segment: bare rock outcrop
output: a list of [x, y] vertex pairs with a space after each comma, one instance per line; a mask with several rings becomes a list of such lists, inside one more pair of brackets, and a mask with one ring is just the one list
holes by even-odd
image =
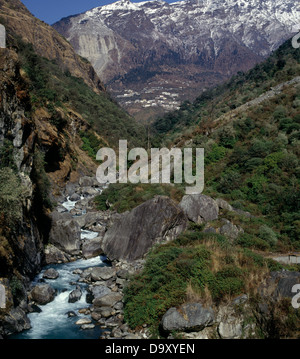
[[178, 235], [184, 231], [187, 225], [187, 219], [183, 212], [174, 201], [167, 197], [162, 196], [158, 196], [142, 204], [131, 211], [126, 213], [109, 228], [104, 237], [102, 244], [103, 251], [111, 260], [118, 259], [116, 260], [124, 259], [132, 261], [143, 257], [155, 243], [173, 239]]
[[190, 220], [196, 223], [200, 224], [218, 219], [219, 211], [219, 207], [216, 201], [210, 197], [205, 195], [200, 194], [196, 194], [192, 195], [185, 195], [179, 205], [188, 218]]

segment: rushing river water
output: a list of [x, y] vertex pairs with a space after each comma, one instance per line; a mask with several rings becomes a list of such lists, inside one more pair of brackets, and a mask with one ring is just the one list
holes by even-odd
[[[19, 334], [12, 336], [11, 339], [94, 339], [99, 338], [101, 331], [98, 325], [94, 329], [82, 330], [76, 323], [80, 318], [87, 317], [77, 312], [81, 309], [87, 307], [86, 298], [86, 285], [83, 283], [78, 283], [83, 293], [80, 301], [73, 303], [68, 302], [69, 295], [76, 287], [75, 282], [79, 279], [79, 275], [73, 274], [73, 271], [78, 268], [83, 270], [90, 267], [97, 266], [106, 266], [103, 256], [87, 260], [79, 260], [75, 262], [64, 264], [53, 265], [45, 267], [41, 273], [35, 279], [33, 284], [37, 284], [42, 277], [45, 270], [51, 267], [57, 270], [59, 274], [58, 278], [54, 280], [44, 279], [45, 282], [50, 284], [53, 288], [57, 290], [57, 294], [54, 300], [48, 304], [39, 306], [42, 312], [38, 313], [32, 313], [28, 314], [32, 328]], [[71, 311], [76, 313], [76, 317], [68, 317], [67, 313]]]
[[[46, 266], [35, 278], [32, 284], [35, 285], [42, 281], [51, 285], [57, 292], [54, 300], [48, 304], [38, 306], [42, 311], [39, 313], [29, 313], [28, 317], [30, 320], [32, 328], [21, 333], [11, 336], [10, 339], [96, 339], [100, 337], [101, 331], [100, 326], [95, 326], [95, 328], [82, 330], [79, 325], [74, 324], [81, 318], [87, 317], [77, 311], [88, 306], [86, 302], [86, 284], [77, 282], [80, 276], [72, 272], [77, 269], [83, 270], [92, 267], [106, 266], [104, 257], [99, 256], [88, 260], [81, 259], [74, 262]], [[82, 291], [82, 296], [80, 300], [74, 303], [68, 303], [69, 295], [76, 288], [76, 284], [80, 286]], [[59, 277], [55, 280], [43, 279], [44, 272], [50, 268], [54, 268], [59, 273]], [[98, 233], [89, 231], [81, 230], [81, 239], [91, 239], [96, 237]], [[69, 211], [77, 204], [68, 199], [62, 204]], [[68, 312], [73, 312], [77, 315], [73, 317], [68, 317]]]

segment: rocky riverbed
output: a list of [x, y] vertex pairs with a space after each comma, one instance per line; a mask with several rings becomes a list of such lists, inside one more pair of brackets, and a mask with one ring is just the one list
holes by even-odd
[[[131, 277], [143, 268], [145, 255], [153, 245], [173, 239], [186, 229], [189, 221], [203, 225], [203, 232], [221, 233], [232, 242], [244, 229], [221, 216], [224, 210], [251, 218], [251, 214], [231, 207], [228, 203], [221, 199], [216, 199], [203, 195], [184, 196], [178, 205], [167, 197], [158, 196], [121, 215], [111, 211], [98, 211], [94, 208], [93, 197], [101, 192], [105, 186], [100, 186], [94, 178], [82, 177], [77, 184], [68, 185], [63, 194], [58, 200], [58, 205], [51, 215], [52, 223], [48, 245], [45, 250], [45, 266], [35, 279], [27, 288], [28, 292], [25, 299], [5, 317], [2, 333], [7, 336], [16, 332], [23, 332], [17, 338], [42, 338], [79, 339], [84, 338], [149, 339], [149, 328], [145, 325], [137, 330], [131, 330], [124, 320], [124, 289]], [[232, 339], [251, 338], [256, 336], [256, 322], [249, 323], [249, 318], [257, 317], [260, 326], [272, 321], [272, 309], [278, 298], [292, 298], [291, 287], [300, 281], [300, 272], [279, 271], [270, 273], [270, 278], [266, 278], [267, 285], [260, 287], [261, 303], [254, 309], [246, 292], [230, 302], [215, 306], [204, 306], [198, 302], [188, 302], [177, 308], [169, 308], [161, 320], [160, 329], [166, 338], [173, 338], [172, 333], [176, 332], [182, 338], [198, 339], [217, 338]]]
[[51, 215], [52, 221], [52, 228], [50, 234], [50, 242], [45, 251], [45, 259], [46, 265], [31, 284], [27, 296], [28, 300], [24, 302], [21, 318], [23, 323], [17, 330], [25, 329], [19, 334], [12, 337], [15, 338], [103, 338], [113, 338], [138, 339], [147, 338], [147, 327], [137, 332], [131, 330], [124, 322], [123, 290], [131, 275], [143, 267], [143, 259], [131, 262], [119, 261], [109, 262], [106, 258], [101, 247], [101, 243], [105, 233], [119, 215], [110, 211], [102, 212], [94, 210], [93, 198], [104, 190], [105, 186], [101, 186], [94, 178], [82, 177], [77, 184], [72, 184], [67, 186], [63, 194], [58, 200], [58, 205]]

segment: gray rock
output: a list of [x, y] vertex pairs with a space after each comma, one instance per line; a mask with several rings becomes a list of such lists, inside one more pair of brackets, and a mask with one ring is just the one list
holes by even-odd
[[86, 198], [79, 200], [75, 205], [75, 209], [79, 209], [81, 210], [86, 209], [88, 208], [90, 199]]
[[84, 330], [90, 330], [95, 328], [95, 325], [93, 324], [85, 324], [81, 326], [81, 329]]
[[187, 332], [200, 331], [206, 327], [211, 326], [214, 322], [214, 313], [211, 308], [207, 309], [198, 303], [189, 303], [182, 305], [179, 309], [173, 308], [169, 309], [165, 314], [162, 319], [161, 324], [161, 328], [164, 332], [169, 333], [173, 331], [182, 331]]
[[82, 190], [81, 191], [82, 195], [87, 196], [94, 196], [100, 193], [95, 189], [91, 187], [84, 187], [80, 189]]
[[82, 270], [78, 268], [74, 270], [73, 271], [72, 273], [77, 275], [81, 275], [83, 272], [83, 270]]
[[173, 239], [183, 231], [187, 225], [187, 219], [182, 211], [169, 197], [158, 196], [137, 207], [130, 212], [126, 213], [117, 220], [114, 223], [105, 234], [102, 246], [105, 254], [112, 260], [117, 259], [124, 259], [131, 261], [141, 258], [145, 255], [154, 244], [159, 242]]
[[244, 230], [242, 228], [235, 225], [229, 221], [227, 221], [220, 229], [220, 234], [224, 235], [229, 238], [233, 240], [237, 238], [240, 234], [244, 233]]
[[223, 322], [223, 321], [219, 324], [218, 328], [218, 332], [221, 338], [224, 339], [241, 339], [243, 333], [243, 329], [242, 324], [243, 322], [241, 318], [236, 318], [233, 316], [228, 318], [227, 319], [227, 320]]
[[66, 208], [62, 206], [58, 206], [56, 210], [57, 210], [58, 213], [67, 213], [67, 209]]
[[4, 335], [12, 335], [10, 334], [21, 332], [21, 331], [30, 329], [31, 327], [30, 321], [23, 310], [21, 308], [17, 307], [11, 310], [8, 314], [3, 317], [5, 318], [1, 320], [1, 333]]
[[114, 309], [107, 307], [100, 307], [98, 312], [99, 312], [102, 318], [106, 318], [106, 319], [111, 317], [115, 312], [114, 313]]
[[72, 291], [69, 295], [68, 302], [70, 303], [74, 303], [80, 300], [82, 296], [82, 292], [80, 287], [78, 285], [75, 290]]
[[66, 313], [66, 314], [69, 318], [74, 317], [78, 316], [77, 315], [74, 311], [70, 311]]
[[91, 304], [92, 303], [94, 299], [103, 297], [104, 296], [111, 293], [111, 291], [107, 286], [103, 285], [98, 285], [94, 286], [89, 286], [89, 288], [87, 290], [86, 301]]
[[87, 325], [92, 323], [92, 320], [88, 318], [82, 318], [78, 320], [75, 324], [80, 326], [83, 325]]
[[114, 309], [116, 310], [120, 310], [118, 311], [123, 310], [124, 306], [122, 302], [118, 302], [114, 305]]
[[124, 279], [128, 279], [130, 275], [129, 270], [123, 269], [119, 269], [121, 270], [117, 271], [117, 273], [116, 273], [119, 278]]
[[92, 280], [96, 282], [102, 280], [107, 280], [111, 278], [115, 275], [115, 269], [111, 267], [94, 267], [91, 272], [91, 276]]
[[111, 293], [99, 298], [96, 298], [93, 302], [93, 306], [96, 307], [113, 307], [116, 303], [121, 301], [123, 297], [120, 293], [114, 292]]
[[[81, 228], [87, 228], [85, 229], [95, 226], [99, 226], [100, 222], [103, 222], [103, 214], [100, 212], [89, 212], [85, 214], [75, 217], [73, 217], [73, 220], [76, 221]], [[103, 229], [101, 228], [100, 228], [101, 230]]]
[[94, 310], [91, 314], [91, 318], [96, 321], [98, 322], [100, 321], [102, 317], [101, 318], [101, 313], [97, 311]]
[[96, 238], [88, 240], [85, 240], [82, 246], [82, 256], [86, 259], [92, 258], [100, 255], [104, 253], [102, 249], [102, 245], [101, 244], [103, 240], [103, 237], [96, 237]]
[[233, 208], [233, 211], [237, 213], [239, 215], [249, 218], [255, 218], [255, 216], [253, 216], [250, 212], [244, 211], [240, 209]]
[[79, 179], [79, 185], [82, 187], [98, 187], [100, 186], [99, 182], [98, 182], [96, 177], [92, 177], [84, 176]]
[[220, 198], [218, 198], [217, 197], [216, 202], [220, 209], [224, 209], [229, 211], [233, 211], [233, 207], [226, 201]]
[[[217, 317], [218, 326], [217, 330], [219, 335], [222, 339], [239, 339], [248, 338], [254, 335], [253, 331], [255, 328], [254, 323], [251, 325], [246, 325], [245, 321], [245, 317], [250, 316], [249, 307], [245, 304], [248, 298], [245, 294], [237, 298], [229, 305], [219, 306], [218, 310], [219, 309]], [[237, 305], [240, 307], [237, 311]]]
[[59, 277], [59, 273], [53, 268], [50, 268], [44, 272], [43, 277], [43, 278], [48, 279], [54, 280], [58, 278]]
[[291, 298], [296, 294], [292, 292], [293, 285], [300, 284], [300, 272], [294, 272], [283, 270], [285, 271], [279, 271], [271, 272], [269, 277], [267, 279], [265, 284], [260, 286], [260, 293], [263, 297], [267, 297], [273, 300], [279, 300], [283, 298]]
[[70, 261], [70, 256], [56, 247], [52, 245], [48, 245], [45, 250], [45, 260], [46, 264], [50, 264], [65, 263]]
[[49, 235], [49, 242], [57, 247], [61, 250], [71, 255], [77, 255], [80, 253], [81, 237], [81, 231], [80, 227], [77, 222], [72, 219], [68, 220], [64, 219], [64, 214], [59, 214], [60, 216], [52, 215], [52, 226]]
[[48, 284], [39, 284], [33, 288], [31, 292], [31, 296], [33, 300], [37, 303], [41, 305], [44, 305], [50, 302], [54, 299], [56, 291]]
[[77, 193], [73, 193], [69, 198], [69, 200], [73, 202], [81, 200], [81, 196], [78, 194]]
[[190, 220], [196, 223], [200, 224], [218, 219], [219, 207], [215, 200], [205, 195], [200, 194], [196, 194], [192, 195], [185, 195], [179, 205], [179, 206]]
[[88, 268], [84, 270], [80, 275], [81, 279], [86, 280], [91, 280], [91, 273], [93, 269], [94, 268]]

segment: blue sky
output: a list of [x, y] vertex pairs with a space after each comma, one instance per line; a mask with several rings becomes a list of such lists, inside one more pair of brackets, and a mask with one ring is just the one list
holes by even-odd
[[[47, 23], [52, 24], [57, 21], [64, 17], [80, 13], [86, 11], [95, 7], [115, 2], [117, 0], [21, 0], [33, 15]], [[136, 0], [135, 0], [132, 2], [141, 2]], [[174, 0], [167, 2], [176, 2]]]

